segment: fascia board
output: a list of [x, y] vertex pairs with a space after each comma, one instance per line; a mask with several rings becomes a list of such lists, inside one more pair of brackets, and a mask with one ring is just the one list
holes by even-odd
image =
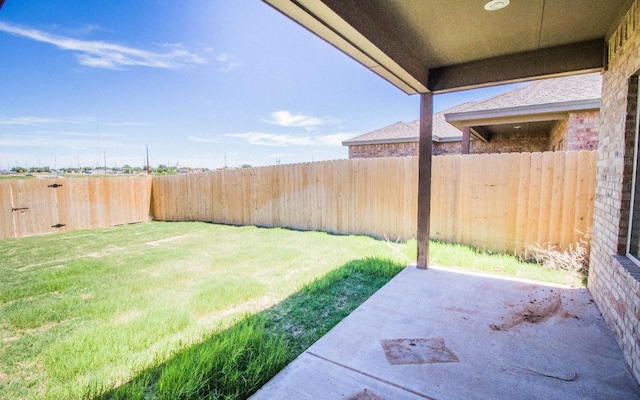
[[352, 140], [343, 141], [342, 144], [344, 146], [369, 145], [376, 144], [385, 144], [404, 143], [408, 143], [419, 142], [419, 136], [414, 138], [405, 138], [383, 139], [377, 139], [357, 141], [350, 141]]
[[424, 93], [428, 92], [426, 86], [421, 83], [345, 21], [336, 14], [328, 7], [318, 0], [264, 0], [265, 2], [357, 61], [392, 84], [408, 94]]
[[599, 109], [601, 105], [601, 99], [588, 99], [584, 100], [579, 100], [533, 105], [500, 108], [485, 110], [471, 111], [445, 114], [445, 120], [450, 123], [468, 121], [477, 121], [481, 120], [486, 121], [516, 117], [521, 122], [525, 120], [529, 120], [533, 121], [532, 117], [536, 115], [550, 115], [565, 114], [572, 111], [582, 111], [586, 110]]

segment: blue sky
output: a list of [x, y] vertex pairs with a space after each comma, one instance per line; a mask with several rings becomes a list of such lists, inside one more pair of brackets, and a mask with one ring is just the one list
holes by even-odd
[[[258, 0], [185, 0], [177, 3], [164, 0], [108, 1], [70, 0], [6, 0], [0, 14], [0, 168], [48, 166], [52, 168], [103, 165], [105, 158], [107, 166], [143, 166], [147, 144], [152, 167], [161, 164], [214, 168], [250, 164], [256, 166], [347, 158], [347, 150], [340, 141], [398, 122], [418, 119], [419, 96], [409, 96]], [[436, 96], [433, 104], [436, 111], [459, 103], [489, 97], [505, 90], [501, 87]]]

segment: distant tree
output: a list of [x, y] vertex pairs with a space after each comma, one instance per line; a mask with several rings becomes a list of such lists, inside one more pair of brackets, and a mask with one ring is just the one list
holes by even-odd
[[29, 172], [33, 173], [37, 173], [50, 172], [50, 168], [47, 166], [43, 166], [45, 167], [33, 167], [29, 168]]
[[22, 173], [26, 172], [26, 168], [17, 166], [16, 166], [12, 168], [11, 167], [11, 171], [18, 173]]
[[162, 164], [160, 164], [156, 170], [156, 174], [163, 175], [173, 175], [178, 173], [177, 167], [173, 166], [169, 166]]
[[249, 164], [243, 164], [242, 163], [241, 168], [251, 168], [253, 167]]
[[126, 164], [122, 167], [122, 168], [125, 174], [129, 174], [131, 173], [133, 169], [130, 165]]

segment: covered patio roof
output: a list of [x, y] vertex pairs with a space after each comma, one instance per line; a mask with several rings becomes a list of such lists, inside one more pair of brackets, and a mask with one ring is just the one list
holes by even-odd
[[[590, 72], [600, 72], [607, 68], [607, 40], [634, 0], [447, 0], [263, 0], [408, 94], [420, 93], [420, 122], [417, 239], [418, 251], [417, 266], [426, 269], [428, 262], [433, 124], [433, 94], [534, 79]], [[468, 154], [471, 134], [469, 126], [464, 126], [462, 140], [462, 152]]]
[[274, 7], [367, 67], [408, 94], [431, 92], [437, 93], [574, 73], [599, 71], [606, 67], [606, 51], [605, 38], [612, 33], [608, 31], [631, 4], [631, 0], [540, 0], [512, 1], [505, 8], [492, 11], [485, 10], [510, 1], [496, 0], [264, 0]]

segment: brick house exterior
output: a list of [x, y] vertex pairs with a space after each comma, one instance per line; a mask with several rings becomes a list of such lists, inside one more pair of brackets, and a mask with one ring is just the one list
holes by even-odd
[[[599, 114], [601, 81], [600, 73], [568, 77], [538, 81], [497, 96], [478, 102], [462, 104], [434, 114], [433, 119], [433, 155], [460, 154], [462, 150], [462, 133], [460, 125], [468, 122], [473, 128], [487, 132], [484, 137], [479, 133], [472, 137], [469, 150], [470, 154], [494, 153], [560, 151], [598, 149]], [[399, 122], [343, 142], [349, 149], [349, 158], [400, 157], [418, 155], [418, 120], [409, 123]], [[457, 127], [448, 120], [450, 116], [454, 116]]]
[[[476, 142], [471, 143], [471, 154], [492, 153], [531, 152], [537, 152], [553, 150], [549, 148], [549, 139], [548, 134], [543, 132], [529, 135], [525, 139], [517, 135], [501, 134], [490, 143]], [[418, 156], [418, 140], [410, 142], [355, 145], [349, 145], [349, 158], [403, 157], [408, 156]], [[433, 142], [433, 155], [461, 154], [461, 144], [460, 140], [453, 141]], [[597, 146], [597, 136], [595, 136], [595, 146]], [[570, 150], [568, 149], [556, 149], [559, 150]]]
[[363, 158], [386, 157], [395, 157], [418, 156], [418, 141], [413, 141], [411, 142], [389, 143], [358, 145], [349, 146], [349, 158]]
[[553, 129], [550, 136], [550, 146], [552, 150], [557, 151], [584, 150], [594, 150], [598, 148], [598, 136], [600, 124], [599, 125], [600, 111], [587, 111], [580, 113], [570, 113], [569, 118], [559, 121]]
[[[625, 359], [636, 379], [640, 382], [640, 269], [628, 255], [627, 243], [631, 241], [630, 220], [635, 222], [632, 226], [637, 230], [640, 211], [640, 205], [636, 196], [634, 217], [630, 218], [632, 211], [632, 194], [634, 190], [634, 160], [637, 151], [636, 134], [638, 123], [638, 76], [640, 69], [640, 25], [634, 22], [640, 20], [640, 1], [635, 0], [608, 41], [609, 49], [609, 67], [603, 74], [602, 106], [600, 116], [599, 155], [596, 183], [596, 194], [588, 287], [624, 353]], [[635, 183], [636, 192], [640, 183]]]

